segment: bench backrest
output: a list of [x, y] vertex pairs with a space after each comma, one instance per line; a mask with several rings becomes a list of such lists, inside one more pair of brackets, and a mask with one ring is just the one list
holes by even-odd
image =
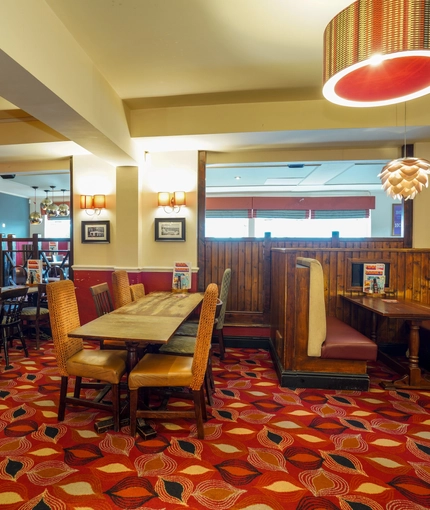
[[297, 263], [305, 267], [309, 267], [310, 273], [309, 298], [309, 308], [308, 343], [307, 352], [308, 356], [321, 357], [321, 347], [326, 338], [327, 331], [326, 328], [326, 316], [324, 292], [324, 283], [323, 270], [319, 261], [315, 259], [302, 257], [297, 257]]

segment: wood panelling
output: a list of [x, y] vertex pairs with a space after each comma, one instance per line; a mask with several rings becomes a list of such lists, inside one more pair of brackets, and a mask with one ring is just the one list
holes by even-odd
[[[289, 249], [296, 256], [310, 257], [319, 260], [323, 267], [325, 295], [327, 314], [340, 318], [365, 334], [370, 336], [371, 316], [363, 310], [351, 310], [351, 305], [342, 300], [342, 295], [352, 295], [360, 293], [359, 289], [351, 290], [350, 286], [348, 266], [353, 258], [365, 262], [386, 261], [390, 263], [390, 287], [393, 297], [417, 300], [425, 304], [430, 304], [430, 249], [404, 249], [403, 239], [377, 238], [356, 240], [352, 239], [279, 239], [273, 239], [268, 236], [264, 239], [245, 238], [239, 239], [216, 239], [208, 238], [204, 240], [204, 260], [200, 262], [204, 274], [202, 290], [211, 282], [220, 283], [224, 269], [229, 266], [232, 270], [232, 279], [227, 307], [226, 324], [242, 324], [267, 325], [269, 321], [270, 307], [270, 278], [271, 248]], [[378, 324], [378, 342], [406, 344], [408, 327], [401, 321], [379, 319]], [[339, 247], [333, 248], [333, 244]]]

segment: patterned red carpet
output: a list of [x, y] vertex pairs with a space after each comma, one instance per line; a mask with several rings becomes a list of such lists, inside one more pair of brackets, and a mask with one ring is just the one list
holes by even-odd
[[[228, 348], [225, 362], [213, 361], [217, 389], [211, 418], [205, 426], [206, 440], [197, 440], [192, 421], [152, 422], [158, 433], [155, 439], [147, 441], [131, 438], [126, 427], [119, 433], [95, 434], [94, 421], [104, 415], [95, 411], [68, 408], [64, 423], [57, 423], [56, 417], [59, 380], [52, 345], [44, 342], [42, 351], [30, 350], [30, 359], [11, 349], [12, 370], [4, 371], [4, 358], [0, 362], [0, 510], [125, 509], [204, 509], [279, 510], [284, 509], [317, 510], [414, 510], [430, 508], [430, 393], [413, 391], [389, 392], [382, 390], [378, 384], [381, 379], [393, 379], [394, 374], [384, 367], [376, 364], [370, 367], [372, 386], [370, 392], [354, 392], [279, 388], [268, 352], [261, 350]], [[171, 405], [188, 406], [190, 402], [175, 400]]]

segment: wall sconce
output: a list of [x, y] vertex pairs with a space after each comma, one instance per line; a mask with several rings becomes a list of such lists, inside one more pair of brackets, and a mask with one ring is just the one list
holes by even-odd
[[96, 215], [100, 215], [101, 209], [106, 208], [105, 195], [80, 195], [80, 208], [85, 210], [86, 214], [91, 216]]
[[181, 207], [186, 205], [186, 193], [183, 191], [175, 191], [174, 193], [164, 192], [158, 192], [158, 206], [162, 206], [166, 213], [179, 212]]

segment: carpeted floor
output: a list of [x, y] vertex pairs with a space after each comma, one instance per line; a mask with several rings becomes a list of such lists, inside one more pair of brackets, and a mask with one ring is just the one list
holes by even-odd
[[[40, 352], [30, 348], [30, 358], [25, 358], [15, 349], [11, 350], [12, 369], [4, 372], [4, 358], [0, 359], [0, 510], [97, 509], [204, 509], [279, 510], [283, 509], [414, 510], [430, 508], [430, 392], [382, 390], [378, 383], [396, 376], [385, 367], [374, 363], [369, 369], [372, 383], [370, 392], [353, 392], [280, 388], [268, 352], [254, 349], [228, 349], [225, 361], [213, 360], [216, 385], [215, 403], [205, 427], [206, 440], [196, 440], [195, 429], [192, 421], [152, 422], [158, 433], [155, 439], [147, 441], [131, 438], [126, 427], [119, 433], [95, 434], [94, 421], [105, 415], [96, 411], [68, 408], [65, 422], [57, 423], [56, 417], [59, 379], [51, 343], [45, 341]], [[187, 407], [190, 402], [175, 400], [170, 405]]]

